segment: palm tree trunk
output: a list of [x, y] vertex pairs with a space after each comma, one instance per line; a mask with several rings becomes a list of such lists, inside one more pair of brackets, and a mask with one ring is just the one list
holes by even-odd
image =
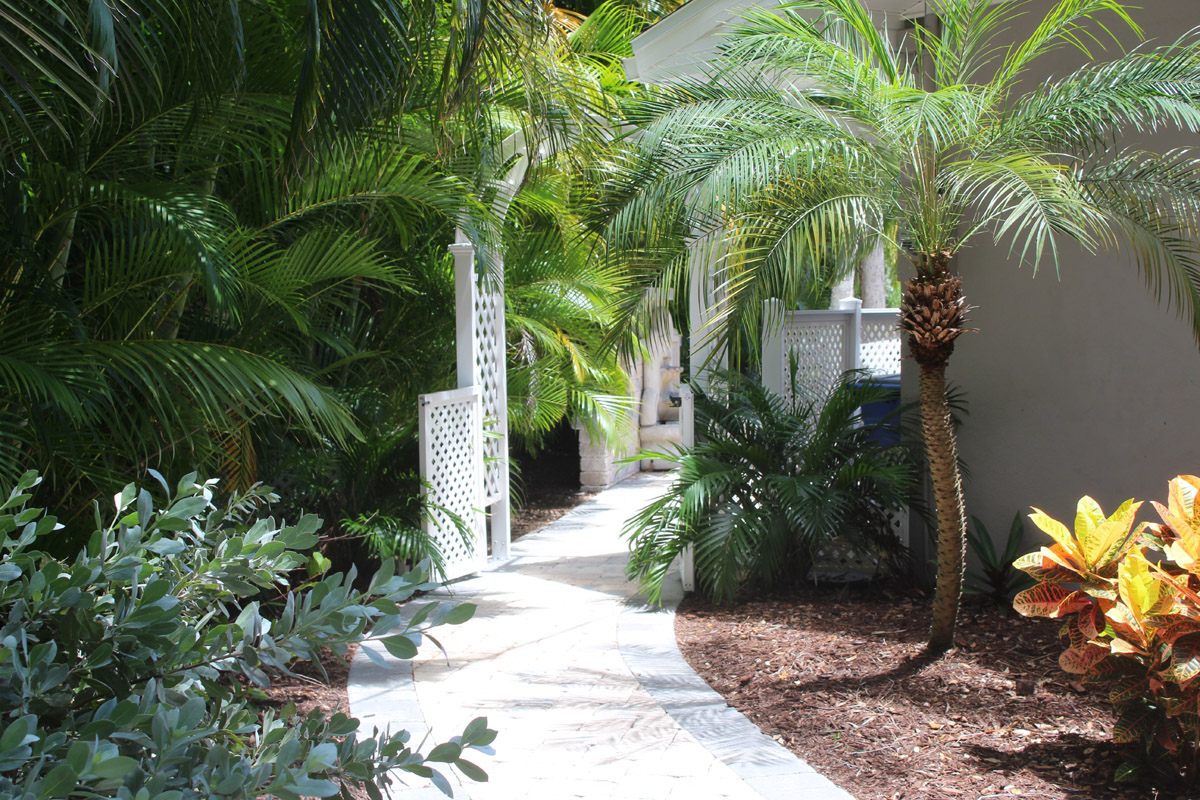
[[921, 369], [919, 396], [925, 449], [934, 491], [937, 520], [937, 581], [928, 651], [932, 656], [952, 648], [965, 568], [966, 524], [954, 426], [945, 394], [945, 371], [957, 337], [970, 329], [966, 328], [966, 314], [970, 309], [962, 295], [961, 280], [946, 269], [949, 253], [941, 253], [919, 267], [919, 275], [907, 283], [902, 300], [900, 328], [909, 333], [909, 352]]
[[921, 367], [919, 400], [925, 447], [934, 494], [938, 526], [937, 547], [937, 577], [928, 650], [931, 654], [941, 653], [953, 646], [953, 642], [965, 568], [966, 524], [955, 433], [945, 392], [945, 362]]

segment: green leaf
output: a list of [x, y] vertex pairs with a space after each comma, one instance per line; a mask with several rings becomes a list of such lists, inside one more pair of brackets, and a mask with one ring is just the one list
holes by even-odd
[[135, 760], [126, 756], [112, 755], [95, 761], [88, 770], [88, 774], [94, 777], [102, 779], [122, 779], [139, 769], [139, 763]]
[[[159, 555], [177, 555], [185, 551], [188, 547], [182, 542], [177, 540], [161, 538], [145, 544], [145, 548]], [[170, 528], [170, 526], [161, 524], [172, 518], [163, 518], [160, 522], [159, 527]], [[186, 530], [186, 523], [185, 523], [177, 530]]]
[[462, 754], [462, 750], [461, 746], [453, 742], [446, 742], [436, 746], [430, 751], [426, 757], [426, 761], [439, 762], [453, 762], [459, 759]]
[[38, 739], [32, 732], [36, 729], [37, 717], [30, 715], [18, 718], [8, 725], [0, 736], [0, 752], [8, 752]]
[[414, 658], [418, 652], [417, 646], [406, 635], [395, 635], [379, 640], [384, 646], [387, 651], [395, 657], [408, 660]]
[[479, 782], [488, 782], [488, 776], [485, 771], [473, 763], [464, 759], [459, 758], [453, 762], [455, 767], [461, 771], [463, 775], [472, 780]]
[[60, 798], [69, 796], [77, 781], [78, 775], [70, 765], [63, 763], [51, 770], [38, 787], [38, 797], [47, 800], [51, 798]]
[[443, 619], [443, 623], [451, 625], [461, 624], [471, 619], [474, 615], [476, 610], [476, 605], [469, 603], [463, 603], [452, 608]]

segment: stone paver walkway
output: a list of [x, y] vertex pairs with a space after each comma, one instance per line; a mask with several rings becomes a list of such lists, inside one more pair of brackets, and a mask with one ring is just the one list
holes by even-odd
[[[411, 665], [388, 657], [389, 668], [374, 665], [361, 651], [353, 661], [348, 689], [352, 712], [370, 728], [406, 728], [418, 742], [428, 733], [428, 747], [458, 733], [477, 715], [499, 731], [494, 755], [467, 755], [489, 773], [489, 783], [455, 782], [455, 797], [477, 800], [567, 800], [853, 800], [763, 733], [710, 689], [686, 664], [675, 645], [672, 610], [682, 593], [675, 578], [665, 610], [648, 608], [622, 574], [628, 551], [618, 534], [625, 519], [664, 490], [666, 478], [646, 473], [611, 488], [545, 528], [514, 543], [511, 560], [451, 586], [450, 596], [477, 604], [476, 616], [466, 624], [434, 631], [447, 650], [448, 659], [427, 645]], [[422, 800], [445, 797], [429, 783], [392, 792], [400, 800]]]

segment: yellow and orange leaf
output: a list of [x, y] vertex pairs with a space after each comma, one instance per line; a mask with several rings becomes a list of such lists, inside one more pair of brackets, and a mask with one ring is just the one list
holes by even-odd
[[1122, 655], [1138, 655], [1142, 656], [1146, 655], [1144, 650], [1123, 639], [1117, 638], [1110, 641], [1110, 649], [1113, 654]]
[[1128, 500], [1109, 517], [1100, 521], [1092, 528], [1077, 533], [1086, 562], [1093, 569], [1109, 564], [1129, 549], [1136, 541], [1134, 534], [1134, 526], [1136, 515], [1142, 504]]
[[1118, 588], [1121, 600], [1130, 611], [1140, 626], [1144, 619], [1158, 603], [1163, 584], [1151, 576], [1148, 562], [1142, 556], [1131, 556], [1120, 561]]
[[1197, 494], [1200, 490], [1200, 477], [1189, 475], [1180, 475], [1169, 482], [1168, 493], [1168, 506], [1172, 515], [1186, 521], [1192, 526], [1200, 525], [1200, 510], [1196, 506], [1195, 501]]
[[1098, 663], [1102, 661], [1110, 655], [1106, 649], [1095, 645], [1088, 645], [1082, 648], [1069, 648], [1062, 653], [1059, 658], [1060, 669], [1070, 674], [1085, 675]]
[[1120, 639], [1136, 644], [1141, 650], [1145, 649], [1148, 643], [1148, 637], [1139, 618], [1135, 616], [1131, 609], [1122, 603], [1118, 603], [1106, 611], [1109, 625], [1115, 633], [1114, 643]]
[[1082, 577], [1077, 567], [1068, 565], [1072, 562], [1053, 551], [1059, 547], [1055, 544], [1054, 549], [1042, 547], [1038, 552], [1026, 554], [1013, 562], [1014, 568], [1023, 571], [1035, 580], [1040, 581], [1058, 582], [1065, 581], [1078, 581]]
[[1087, 595], [1079, 591], [1072, 591], [1057, 584], [1043, 583], [1018, 593], [1013, 601], [1014, 609], [1024, 616], [1032, 616], [1056, 618], [1085, 609], [1093, 602]]
[[1034, 513], [1029, 515], [1030, 520], [1039, 528], [1046, 533], [1067, 553], [1074, 553], [1079, 552], [1078, 546], [1070, 531], [1060, 522], [1034, 507]]
[[1099, 504], [1089, 496], [1084, 496], [1077, 502], [1077, 511], [1074, 523], [1075, 535], [1081, 542], [1104, 520], [1105, 516]]

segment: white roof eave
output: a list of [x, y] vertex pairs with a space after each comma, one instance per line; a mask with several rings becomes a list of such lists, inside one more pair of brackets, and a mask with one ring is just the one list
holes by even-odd
[[[622, 59], [626, 74], [630, 79], [651, 82], [677, 77], [698, 76], [717, 50], [721, 31], [752, 8], [775, 8], [782, 0], [690, 0], [635, 38], [632, 43], [633, 56]], [[869, 0], [868, 4], [873, 10], [900, 19], [925, 7], [925, 0]]]

